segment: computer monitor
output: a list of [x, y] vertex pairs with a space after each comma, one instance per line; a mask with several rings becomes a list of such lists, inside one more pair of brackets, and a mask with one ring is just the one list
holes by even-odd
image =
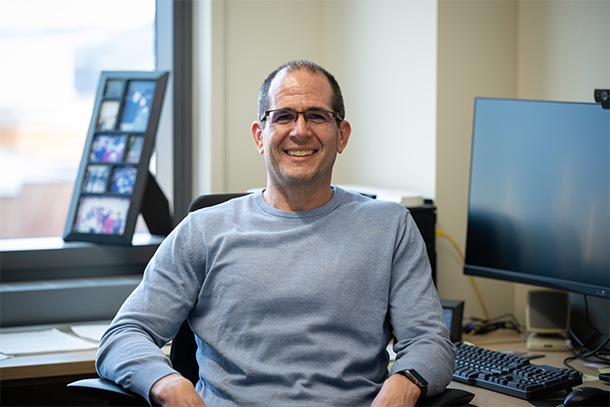
[[610, 191], [610, 111], [596, 104], [478, 98], [475, 102], [468, 214], [465, 274], [547, 287], [610, 299]]

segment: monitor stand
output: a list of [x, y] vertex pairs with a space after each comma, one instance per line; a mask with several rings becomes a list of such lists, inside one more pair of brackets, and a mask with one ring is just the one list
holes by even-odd
[[553, 334], [535, 333], [531, 333], [528, 338], [526, 345], [528, 350], [560, 351], [567, 351], [566, 341], [566, 337], [561, 334]]

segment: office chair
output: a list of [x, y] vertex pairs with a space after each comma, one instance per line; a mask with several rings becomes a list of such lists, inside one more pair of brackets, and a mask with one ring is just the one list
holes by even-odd
[[[84, 379], [68, 384], [68, 388], [75, 394], [82, 396], [106, 400], [110, 405], [123, 406], [149, 406], [148, 402], [142, 397], [109, 380], [101, 378]], [[199, 379], [198, 367], [195, 354], [197, 347], [194, 335], [187, 321], [184, 321], [172, 342], [170, 350], [170, 359], [174, 368], [195, 385]], [[423, 399], [419, 406], [467, 406], [474, 396], [471, 392], [457, 389], [446, 389], [443, 393]], [[243, 196], [249, 193], [226, 193], [224, 194], [205, 194], [194, 199], [189, 206], [189, 212], [195, 211], [202, 208], [216, 205], [234, 198]]]

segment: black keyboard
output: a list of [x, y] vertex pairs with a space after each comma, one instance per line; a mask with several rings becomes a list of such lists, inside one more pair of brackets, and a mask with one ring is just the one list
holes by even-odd
[[532, 399], [549, 398], [555, 393], [562, 390], [571, 391], [572, 387], [582, 384], [582, 375], [577, 371], [565, 368], [560, 368], [544, 365], [534, 365], [527, 359], [462, 343], [456, 343], [457, 355], [453, 377], [456, 381], [502, 393], [508, 395], [528, 400]]

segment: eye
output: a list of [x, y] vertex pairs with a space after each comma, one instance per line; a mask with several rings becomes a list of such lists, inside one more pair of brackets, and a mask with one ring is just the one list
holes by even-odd
[[271, 119], [272, 123], [275, 124], [287, 124], [295, 121], [297, 115], [296, 112], [285, 110], [287, 111], [279, 111], [273, 112]]
[[308, 122], [312, 122], [316, 124], [320, 124], [328, 122], [330, 122], [331, 118], [329, 113], [325, 111], [322, 111], [315, 110], [311, 111], [307, 111], [307, 120]]

